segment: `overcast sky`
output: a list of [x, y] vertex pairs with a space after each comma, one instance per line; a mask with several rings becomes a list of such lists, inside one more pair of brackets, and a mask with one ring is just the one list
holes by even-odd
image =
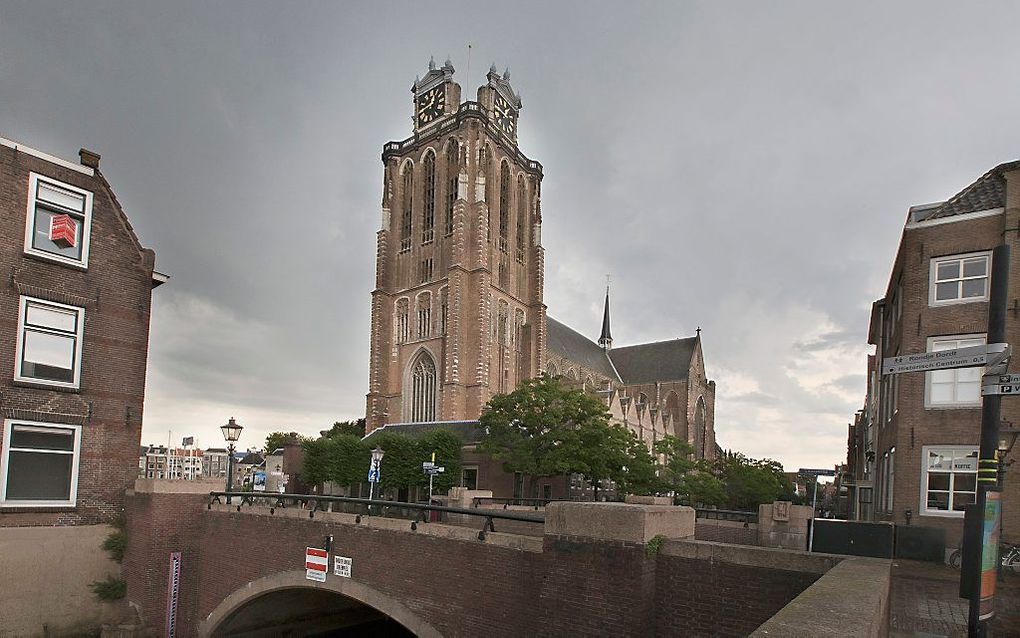
[[622, 345], [702, 333], [708, 374], [718, 382], [716, 429], [721, 446], [781, 461], [788, 468], [831, 465], [845, 458], [846, 425], [863, 402], [868, 311], [883, 293], [908, 206], [948, 198], [994, 165], [1020, 156], [1018, 3], [801, 3], [333, 2], [0, 2], [0, 135], [73, 160], [79, 147], [93, 148], [143, 243], [157, 251], [157, 268], [173, 277], [154, 294], [143, 443], [194, 435], [203, 447], [223, 444], [218, 427], [233, 415], [245, 428], [241, 446], [262, 446], [266, 433], [281, 429], [313, 434], [337, 420], [363, 417], [367, 378], [369, 319], [381, 182], [381, 146], [411, 135], [411, 84], [433, 54], [439, 64], [450, 55], [466, 100], [474, 94], [491, 62], [511, 69], [513, 86], [521, 93], [520, 148], [544, 164], [543, 207], [549, 313], [595, 339], [599, 332], [604, 276], [612, 273], [615, 344]]

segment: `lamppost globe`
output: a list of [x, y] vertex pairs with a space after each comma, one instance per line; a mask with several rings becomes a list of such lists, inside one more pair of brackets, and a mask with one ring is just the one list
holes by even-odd
[[376, 468], [384, 457], [384, 451], [378, 446], [373, 449], [371, 457], [373, 463]]
[[220, 428], [225, 440], [228, 442], [233, 443], [239, 440], [243, 427], [235, 422], [235, 420], [232, 416], [227, 423]]

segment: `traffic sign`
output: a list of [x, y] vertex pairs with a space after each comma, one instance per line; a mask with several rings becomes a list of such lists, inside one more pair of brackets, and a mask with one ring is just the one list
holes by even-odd
[[351, 557], [334, 556], [334, 575], [351, 579], [352, 573], [352, 567], [353, 561]]
[[941, 351], [918, 353], [890, 357], [883, 359], [882, 374], [897, 374], [907, 372], [922, 372], [935, 370], [984, 366], [989, 360], [989, 353], [1000, 353], [1004, 348], [1006, 344], [988, 344]]
[[328, 566], [328, 552], [322, 549], [310, 547], [306, 547], [305, 565], [306, 571], [306, 579], [325, 583]]
[[376, 468], [371, 468], [368, 473], [368, 481], [371, 483], [379, 483], [379, 470]]
[[1020, 395], [1020, 383], [1011, 383], [1007, 384], [987, 384], [982, 386], [981, 391], [982, 396], [993, 395]]

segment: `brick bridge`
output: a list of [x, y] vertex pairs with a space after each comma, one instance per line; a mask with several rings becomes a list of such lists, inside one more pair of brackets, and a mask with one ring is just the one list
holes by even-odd
[[[494, 531], [479, 539], [480, 520], [473, 527], [421, 522], [414, 531], [406, 520], [317, 511], [311, 519], [307, 509], [226, 506], [208, 503], [207, 495], [135, 492], [127, 497], [128, 547], [123, 564], [129, 598], [149, 632], [167, 636], [170, 556], [178, 551], [181, 557], [176, 636], [277, 635], [314, 635], [345, 628], [357, 635], [467, 636], [556, 635], [750, 635], [764, 623], [784, 621], [809, 594], [837, 577], [846, 592], [845, 568], [861, 569], [862, 560], [693, 540], [694, 514], [687, 508], [647, 505], [560, 503], [549, 505], [545, 523], [528, 535]], [[351, 579], [329, 573], [324, 584], [306, 580], [303, 563], [306, 546], [319, 547], [332, 535], [332, 553], [354, 559]], [[870, 588], [879, 592], [873, 600], [852, 602], [852, 612], [857, 623], [872, 607], [876, 618], [884, 618], [888, 595], [888, 566], [883, 564]], [[819, 616], [819, 601], [804, 600], [801, 605], [811, 617]], [[834, 635], [850, 635], [844, 623]], [[669, 540], [647, 543], [659, 533]]]

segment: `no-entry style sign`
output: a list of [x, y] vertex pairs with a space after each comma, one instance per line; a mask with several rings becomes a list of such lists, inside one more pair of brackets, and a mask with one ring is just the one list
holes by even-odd
[[325, 583], [328, 566], [328, 552], [322, 549], [310, 547], [306, 547], [305, 563], [306, 571], [306, 579]]

